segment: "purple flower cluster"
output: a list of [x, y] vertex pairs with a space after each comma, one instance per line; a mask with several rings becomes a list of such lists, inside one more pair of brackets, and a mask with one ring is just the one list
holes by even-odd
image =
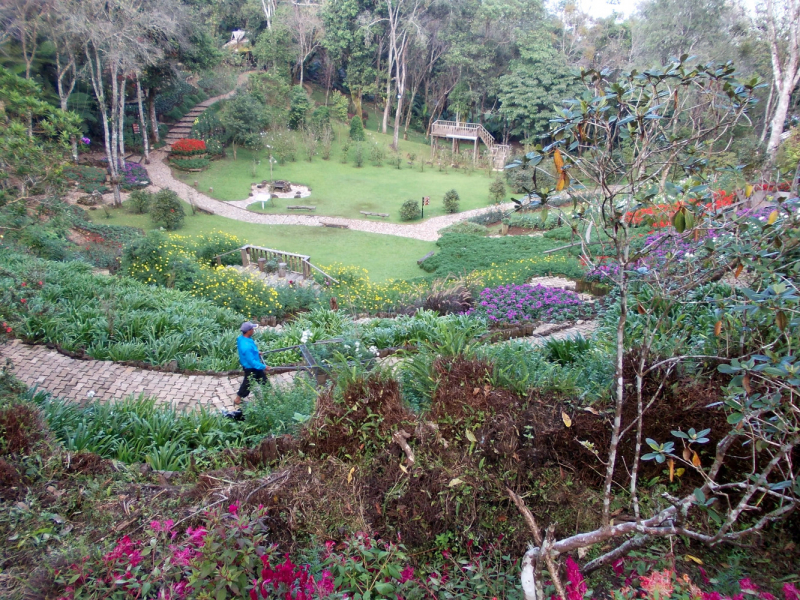
[[130, 162], [125, 162], [122, 172], [126, 184], [131, 185], [135, 185], [140, 183], [149, 182], [148, 174], [145, 168], [139, 164]]
[[590, 270], [585, 274], [584, 278], [588, 281], [612, 282], [616, 280], [620, 270], [619, 265], [615, 262], [605, 262]]
[[81, 139], [81, 143], [88, 146], [89, 144], [90, 146], [91, 140], [87, 137], [82, 137]]
[[486, 288], [480, 294], [477, 305], [468, 312], [468, 314], [486, 315], [489, 321], [493, 323], [499, 322], [516, 323], [535, 320], [550, 321], [562, 321], [583, 316], [587, 311], [577, 294], [568, 290], [543, 286], [519, 285], [510, 284], [491, 288]]

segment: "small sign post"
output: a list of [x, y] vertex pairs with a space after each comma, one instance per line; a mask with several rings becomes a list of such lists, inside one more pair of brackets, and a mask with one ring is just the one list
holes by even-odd
[[424, 206], [429, 205], [429, 196], [428, 198], [427, 196], [422, 198], [421, 217], [424, 218]]

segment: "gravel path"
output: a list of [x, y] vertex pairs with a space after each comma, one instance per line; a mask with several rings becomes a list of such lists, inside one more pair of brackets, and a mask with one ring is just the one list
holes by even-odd
[[334, 217], [326, 217], [311, 215], [270, 215], [251, 212], [233, 203], [216, 200], [202, 193], [172, 176], [171, 170], [165, 161], [167, 153], [161, 149], [150, 154], [151, 163], [147, 168], [153, 185], [173, 190], [185, 201], [213, 214], [244, 222], [267, 225], [286, 225], [321, 226], [325, 224], [344, 225], [353, 230], [410, 238], [426, 241], [435, 241], [440, 238], [439, 230], [456, 222], [484, 213], [499, 209], [506, 210], [513, 207], [513, 203], [509, 203], [432, 218], [417, 224], [400, 224]]
[[[440, 236], [438, 230], [457, 222], [487, 212], [499, 209], [506, 210], [513, 207], [513, 203], [476, 209], [429, 219], [421, 223], [407, 225], [336, 217], [325, 217], [310, 215], [267, 215], [247, 211], [246, 206], [255, 200], [251, 198], [238, 201], [226, 202], [213, 199], [174, 177], [166, 161], [168, 154], [163, 148], [150, 153], [150, 164], [147, 168], [152, 184], [160, 188], [166, 188], [175, 191], [181, 199], [206, 211], [225, 217], [244, 222], [268, 225], [296, 225], [309, 226], [342, 225], [353, 230], [410, 238], [425, 241], [436, 241]], [[220, 100], [231, 96], [234, 92], [208, 99], [197, 106], [205, 109]], [[194, 114], [175, 125], [182, 126], [189, 124], [199, 115]], [[239, 86], [245, 84], [248, 73], [242, 73], [236, 82]]]

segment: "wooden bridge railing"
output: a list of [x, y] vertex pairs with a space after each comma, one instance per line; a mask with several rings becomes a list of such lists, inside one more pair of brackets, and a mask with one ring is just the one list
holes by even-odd
[[[312, 278], [312, 270], [319, 272], [328, 281], [332, 283], [338, 283], [338, 281], [310, 262], [310, 256], [283, 251], [252, 245], [245, 245], [238, 250], [241, 254], [242, 267], [249, 267], [251, 263], [258, 263], [259, 258], [263, 258], [267, 261], [274, 260], [280, 263], [286, 263], [288, 271], [300, 274], [306, 279]], [[233, 250], [219, 255], [215, 257], [218, 266], [222, 264], [221, 257], [237, 251]]]

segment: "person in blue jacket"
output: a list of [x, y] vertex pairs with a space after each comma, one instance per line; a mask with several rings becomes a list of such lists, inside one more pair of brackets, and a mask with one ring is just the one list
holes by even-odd
[[266, 382], [267, 378], [266, 374], [269, 369], [262, 360], [261, 355], [255, 342], [252, 338], [256, 327], [253, 323], [245, 322], [240, 327], [241, 334], [237, 339], [237, 347], [240, 362], [244, 370], [244, 378], [233, 404], [239, 405], [242, 399], [247, 397], [250, 393], [250, 382], [251, 378], [261, 382]]

